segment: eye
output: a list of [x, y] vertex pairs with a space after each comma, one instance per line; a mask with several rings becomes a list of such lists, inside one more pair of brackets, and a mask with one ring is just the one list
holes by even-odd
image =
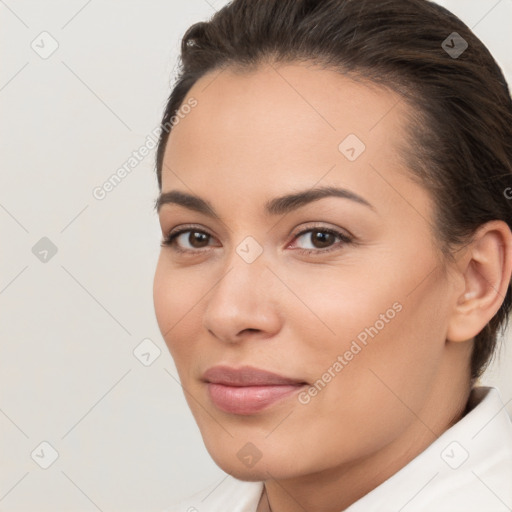
[[[340, 249], [340, 245], [347, 245], [352, 243], [353, 239], [343, 232], [330, 228], [320, 226], [316, 226], [300, 232], [294, 237], [294, 242], [302, 237], [306, 240], [309, 239], [311, 248], [302, 248], [297, 249], [302, 253], [307, 254], [321, 254]], [[341, 241], [332, 246], [336, 239]], [[308, 235], [307, 238], [303, 236]]]
[[[170, 247], [177, 252], [188, 253], [193, 253], [204, 252], [197, 250], [208, 246], [209, 239], [212, 235], [196, 228], [186, 227], [182, 227], [180, 230], [172, 231], [162, 240], [161, 245], [163, 247]], [[190, 248], [187, 247], [183, 248], [183, 243], [188, 243]]]
[[[307, 239], [305, 235], [309, 235], [309, 239], [311, 248], [301, 248], [295, 249], [305, 254], [322, 254], [339, 249], [343, 246], [353, 243], [352, 237], [338, 230], [321, 226], [317, 226], [301, 231], [294, 236], [294, 242], [303, 237]], [[161, 247], [171, 247], [175, 252], [183, 253], [198, 254], [206, 251], [200, 250], [210, 247], [209, 242], [212, 235], [205, 231], [190, 226], [186, 226], [175, 231], [171, 231], [161, 242]], [[337, 238], [339, 242], [333, 245]]]

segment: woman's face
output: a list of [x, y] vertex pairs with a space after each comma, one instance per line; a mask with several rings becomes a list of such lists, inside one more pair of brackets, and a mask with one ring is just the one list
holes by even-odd
[[[198, 198], [187, 202], [165, 195], [158, 212], [163, 235], [187, 229], [161, 250], [154, 282], [154, 302], [159, 326], [175, 362], [187, 400], [210, 454], [221, 468], [241, 479], [258, 480], [306, 475], [367, 457], [399, 444], [411, 432], [428, 403], [450, 347], [445, 339], [455, 288], [443, 271], [431, 232], [432, 204], [426, 191], [410, 180], [396, 150], [405, 136], [404, 105], [394, 93], [352, 81], [332, 71], [296, 64], [276, 67], [266, 66], [249, 73], [236, 73], [229, 69], [204, 76], [193, 86], [184, 102], [194, 106], [184, 109], [167, 143], [162, 174], [162, 194], [175, 191]], [[264, 378], [241, 367], [261, 369], [288, 379]], [[340, 188], [338, 195], [311, 196], [317, 189]], [[223, 372], [204, 374], [209, 369], [220, 366], [231, 368], [235, 374]], [[304, 199], [288, 200], [278, 198], [305, 193]], [[196, 207], [207, 202], [216, 215]]]

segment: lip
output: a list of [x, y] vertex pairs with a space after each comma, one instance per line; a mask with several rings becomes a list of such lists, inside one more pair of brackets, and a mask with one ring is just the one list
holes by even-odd
[[243, 415], [254, 414], [281, 400], [291, 396], [308, 383], [297, 379], [287, 377], [265, 370], [248, 366], [237, 368], [225, 366], [216, 366], [208, 369], [201, 378], [207, 385], [208, 394], [215, 406], [225, 412]]

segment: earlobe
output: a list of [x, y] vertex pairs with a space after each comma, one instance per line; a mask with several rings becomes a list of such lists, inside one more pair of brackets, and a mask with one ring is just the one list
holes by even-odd
[[447, 340], [456, 342], [469, 340], [476, 336], [494, 316], [498, 311], [504, 300], [510, 283], [512, 271], [512, 234], [507, 224], [502, 221], [490, 221], [480, 227], [464, 253], [461, 270], [465, 285], [463, 292], [456, 299], [448, 327]]

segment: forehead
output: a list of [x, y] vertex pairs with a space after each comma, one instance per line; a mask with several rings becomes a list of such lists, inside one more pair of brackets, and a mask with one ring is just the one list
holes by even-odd
[[209, 73], [193, 84], [183, 104], [192, 98], [198, 103], [185, 114], [171, 132], [165, 153], [162, 174], [163, 190], [186, 187], [206, 195], [215, 189], [206, 190], [204, 185], [220, 187], [214, 190], [236, 190], [240, 193], [268, 197], [276, 195], [292, 185], [297, 188], [311, 187], [322, 179], [324, 185], [345, 185], [373, 196], [381, 194], [383, 182], [379, 175], [405, 170], [397, 152], [406, 132], [405, 116], [406, 106], [398, 94], [373, 84], [353, 80], [334, 71], [304, 64], [262, 65], [246, 73], [227, 68]]

